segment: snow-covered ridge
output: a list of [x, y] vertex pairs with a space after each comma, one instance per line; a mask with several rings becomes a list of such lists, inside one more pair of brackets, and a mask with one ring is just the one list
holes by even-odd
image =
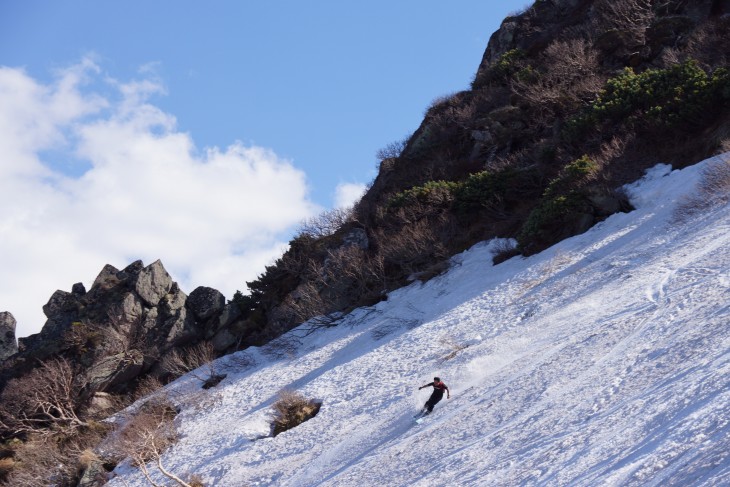
[[[491, 263], [493, 243], [485, 242], [453, 258], [452, 268], [440, 277], [393, 292], [385, 302], [347, 315], [339, 326], [298, 338], [296, 329], [276, 345], [243, 351], [220, 359], [217, 367], [229, 374], [216, 388], [199, 393], [199, 382], [185, 377], [168, 387], [186, 392], [177, 421], [183, 438], [164, 455], [164, 463], [178, 474], [195, 473], [209, 486], [274, 485], [278, 486], [601, 485], [729, 485], [730, 477], [730, 204], [716, 206], [679, 220], [674, 210], [695, 192], [703, 168], [718, 158], [678, 171], [659, 165], [627, 190], [637, 210], [615, 215], [588, 231], [529, 258], [514, 258], [495, 267]], [[317, 417], [273, 438], [268, 436], [271, 405], [280, 389], [292, 389], [323, 402]], [[421, 425], [411, 419], [430, 393], [417, 390], [436, 374], [451, 388], [451, 400], [444, 399]], [[111, 487], [148, 485], [136, 470], [120, 466]]]

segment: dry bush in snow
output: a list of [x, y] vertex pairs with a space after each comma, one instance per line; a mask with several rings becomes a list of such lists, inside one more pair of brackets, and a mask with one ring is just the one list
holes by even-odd
[[77, 467], [68, 461], [67, 455], [62, 453], [55, 444], [38, 439], [29, 439], [17, 447], [12, 462], [7, 464], [6, 480], [3, 485], [12, 486], [37, 487], [45, 487], [49, 485], [62, 485], [71, 481], [76, 477]]
[[191, 483], [168, 469], [163, 462], [163, 453], [178, 440], [178, 430], [173, 422], [178, 412], [166, 396], [159, 396], [151, 399], [145, 403], [134, 413], [127, 420], [115, 436], [111, 444], [111, 449], [124, 458], [129, 458], [134, 466], [139, 468], [152, 487], [161, 485], [153, 480], [151, 470], [147, 464], [152, 463], [163, 476], [182, 487], [194, 487]]
[[518, 251], [516, 241], [509, 239], [499, 239], [494, 243], [492, 253], [493, 257], [492, 259], [493, 265], [496, 265], [520, 254], [519, 249]]
[[194, 377], [204, 383], [204, 386], [224, 377], [217, 373], [215, 366], [216, 353], [213, 345], [209, 342], [201, 342], [184, 349], [174, 349], [167, 353], [162, 359], [162, 368], [169, 373], [176, 377], [189, 373]]
[[134, 395], [133, 399], [138, 400], [142, 398], [150, 395], [159, 390], [163, 387], [163, 384], [159, 378], [152, 375], [145, 375], [139, 382], [137, 386], [134, 391]]
[[285, 390], [279, 393], [278, 400], [273, 404], [274, 416], [272, 423], [272, 435], [276, 436], [280, 433], [295, 427], [315, 416], [320, 411], [321, 403], [308, 399], [299, 393]]

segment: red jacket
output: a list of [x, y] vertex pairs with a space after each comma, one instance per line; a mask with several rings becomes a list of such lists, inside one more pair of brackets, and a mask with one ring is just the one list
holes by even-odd
[[442, 395], [445, 391], [448, 391], [448, 388], [445, 383], [441, 381], [437, 384], [434, 382], [429, 383], [422, 387], [424, 387], [433, 386], [435, 390], [440, 391]]

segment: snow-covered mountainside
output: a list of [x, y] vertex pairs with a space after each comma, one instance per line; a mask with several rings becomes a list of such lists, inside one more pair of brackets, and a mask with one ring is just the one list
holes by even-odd
[[[677, 172], [659, 165], [627, 190], [637, 210], [611, 217], [588, 231], [529, 258], [517, 257], [494, 267], [491, 262], [496, 242], [485, 242], [454, 258], [449, 272], [426, 283], [415, 282], [372, 308], [359, 309], [342, 318], [340, 325], [303, 336], [306, 325], [274, 344], [221, 358], [217, 368], [229, 375], [218, 386], [203, 392], [199, 382], [186, 376], [167, 387], [183, 410], [176, 419], [182, 439], [163, 455], [164, 465], [178, 474], [198, 474], [208, 486], [338, 486], [683, 485], [730, 485], [730, 207], [726, 200], [696, 212], [677, 212], [677, 206], [688, 206], [704, 168], [717, 158]], [[323, 402], [317, 417], [275, 437], [268, 437], [271, 407], [281, 389], [294, 390]], [[411, 418], [431, 393], [417, 390], [437, 374], [452, 391], [420, 425]], [[121, 464], [110, 487], [149, 485], [137, 469]]]

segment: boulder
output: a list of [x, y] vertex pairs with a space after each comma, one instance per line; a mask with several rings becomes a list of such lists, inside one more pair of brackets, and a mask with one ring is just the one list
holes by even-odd
[[112, 266], [107, 264], [98, 275], [94, 281], [92, 285], [92, 289], [108, 289], [119, 283], [119, 279], [118, 276], [119, 270]]
[[85, 469], [76, 487], [100, 487], [106, 484], [110, 478], [110, 474], [104, 467], [104, 463], [100, 460], [94, 458]]
[[8, 312], [0, 312], [0, 361], [18, 352], [18, 348], [15, 335], [16, 325], [16, 321], [12, 314]]
[[157, 329], [159, 321], [158, 319], [159, 315], [159, 309], [156, 307], [147, 310], [144, 316], [143, 324], [143, 328], [147, 334], [152, 332], [150, 331]]
[[117, 277], [121, 280], [132, 283], [136, 280], [139, 275], [145, 268], [144, 264], [141, 260], [137, 260], [130, 264], [121, 271], [118, 272]]
[[236, 344], [240, 338], [231, 333], [230, 329], [224, 328], [226, 329], [222, 329], [215, 334], [211, 340], [211, 343], [215, 351], [221, 352]]
[[128, 292], [124, 294], [119, 309], [125, 322], [132, 322], [140, 318], [144, 311], [143, 305], [139, 298], [133, 292]]
[[187, 300], [187, 306], [198, 320], [206, 320], [223, 311], [225, 304], [225, 297], [218, 290], [208, 287], [201, 286], [192, 291]]
[[80, 296], [61, 290], [57, 290], [51, 297], [46, 305], [42, 307], [44, 314], [48, 318], [39, 334], [48, 353], [55, 353], [52, 351], [62, 347], [63, 336], [70, 327], [73, 322], [80, 321], [79, 316], [81, 305]]
[[144, 312], [143, 304], [134, 292], [126, 292], [121, 296], [121, 300], [117, 303], [112, 304], [110, 303], [106, 311], [109, 322], [112, 327], [123, 334], [128, 335], [133, 329], [134, 325], [137, 321], [142, 319]]
[[59, 317], [59, 316], [70, 312], [74, 312], [77, 310], [78, 300], [76, 296], [65, 291], [57, 290], [51, 297], [47, 303], [42, 309], [47, 318], [52, 319]]
[[72, 294], [79, 296], [82, 296], [86, 294], [86, 290], [84, 285], [82, 284], [84, 283], [77, 283], [72, 286]]
[[40, 333], [18, 339], [18, 350], [34, 361], [43, 360], [62, 351], [67, 345], [64, 339], [67, 332], [71, 329], [72, 323], [81, 321], [80, 316], [85, 296], [60, 290], [57, 290], [42, 309], [47, 319]]
[[597, 215], [603, 217], [609, 216], [622, 210], [622, 201], [616, 196], [605, 194], [591, 194], [588, 198], [592, 205], [596, 214]]
[[238, 342], [240, 335], [233, 333], [231, 326], [239, 321], [242, 314], [240, 307], [234, 303], [228, 303], [225, 307], [216, 321], [208, 324], [204, 331], [204, 338], [211, 341], [215, 350], [219, 352], [224, 350]]
[[491, 133], [487, 130], [471, 130], [471, 138], [475, 141], [483, 143], [493, 143], [493, 137]]
[[148, 266], [140, 270], [136, 277], [134, 284], [134, 289], [141, 299], [149, 306], [157, 306], [162, 298], [167, 295], [171, 288], [173, 283], [172, 279], [163, 266], [160, 260], [158, 260]]
[[235, 321], [242, 315], [241, 308], [237, 304], [233, 303], [229, 303], [224, 309], [219, 318], [218, 329], [228, 326]]
[[117, 407], [113, 396], [105, 392], [95, 392], [91, 398], [86, 413], [93, 417], [105, 417], [105, 413], [112, 411]]

